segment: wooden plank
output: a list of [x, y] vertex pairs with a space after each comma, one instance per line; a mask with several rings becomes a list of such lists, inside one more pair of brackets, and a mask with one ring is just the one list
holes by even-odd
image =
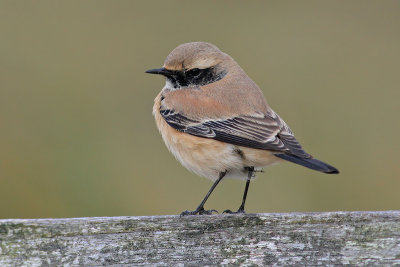
[[400, 211], [383, 211], [369, 212], [356, 212], [298, 213], [194, 216], [183, 217], [175, 216], [88, 218], [48, 219], [14, 219], [0, 220], [0, 266], [52, 266], [67, 265], [72, 266], [127, 265], [136, 266], [155, 265], [160, 266], [249, 265], [341, 265], [345, 264], [360, 265], [400, 265]]

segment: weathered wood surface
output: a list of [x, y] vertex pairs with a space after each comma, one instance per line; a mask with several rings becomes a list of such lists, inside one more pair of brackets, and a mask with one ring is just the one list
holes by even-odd
[[247, 266], [278, 265], [341, 265], [345, 264], [358, 265], [400, 265], [400, 211], [383, 211], [381, 212], [345, 212], [264, 214], [192, 216], [187, 217], [171, 216], [94, 218], [50, 219], [20, 219], [0, 220], [0, 266], [90, 266], [109, 265], [120, 266], [124, 265], [135, 266], [151, 265], [166, 266], [240, 265]]

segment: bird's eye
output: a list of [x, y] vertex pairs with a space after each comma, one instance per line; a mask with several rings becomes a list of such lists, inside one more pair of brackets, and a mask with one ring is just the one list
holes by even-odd
[[189, 71], [189, 73], [190, 75], [194, 77], [198, 76], [200, 73], [201, 72], [200, 69], [196, 68], [192, 69]]

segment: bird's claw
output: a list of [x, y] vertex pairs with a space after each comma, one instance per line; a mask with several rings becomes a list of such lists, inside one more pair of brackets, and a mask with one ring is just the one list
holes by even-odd
[[218, 211], [214, 209], [210, 210], [204, 210], [204, 209], [200, 211], [199, 214], [202, 215], [212, 215], [214, 211], [217, 215], [218, 213]]
[[195, 215], [211, 215], [214, 213], [212, 212], [218, 213], [218, 211], [214, 209], [210, 210], [206, 210], [203, 208], [201, 209], [197, 209], [193, 211], [187, 211], [189, 210], [184, 211], [180, 214], [181, 218], [182, 216]]
[[234, 212], [228, 209], [228, 210], [223, 211], [223, 214], [226, 214], [224, 213], [229, 214], [243, 214], [245, 213], [244, 209], [240, 209], [240, 208], [235, 212]]

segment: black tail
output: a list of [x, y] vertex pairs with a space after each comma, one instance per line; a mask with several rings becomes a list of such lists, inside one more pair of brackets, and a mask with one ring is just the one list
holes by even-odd
[[339, 172], [335, 167], [313, 158], [301, 158], [294, 155], [286, 154], [275, 154], [275, 156], [294, 163], [304, 166], [311, 169], [323, 172], [329, 174], [338, 174]]

